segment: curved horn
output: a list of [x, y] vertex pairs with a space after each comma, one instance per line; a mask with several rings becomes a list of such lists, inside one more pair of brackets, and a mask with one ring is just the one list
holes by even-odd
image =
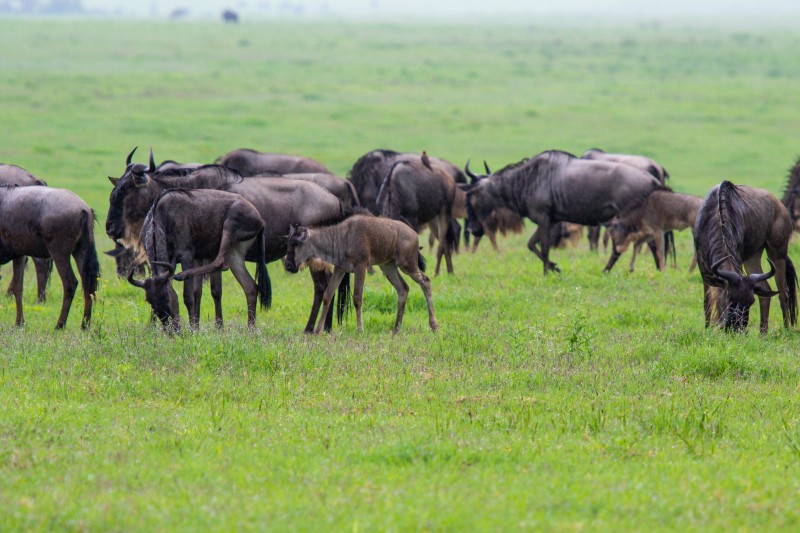
[[129, 154], [127, 157], [126, 162], [126, 166], [131, 164], [132, 157], [135, 151], [137, 150], [138, 146], [136, 146]]
[[167, 268], [169, 272], [154, 277], [154, 281], [164, 281], [170, 278], [174, 275], [175, 266], [168, 262], [156, 261], [150, 261], [151, 271], [153, 270], [152, 266], [161, 266]]
[[711, 265], [711, 272], [717, 277], [731, 283], [739, 282], [742, 278], [740, 274], [733, 272], [725, 270], [718, 270], [719, 266], [725, 261], [732, 257], [728, 255], [717, 261]]
[[150, 165], [148, 171], [150, 173], [152, 173], [156, 171], [156, 167], [154, 162], [153, 151], [151, 147], [150, 151], [149, 164]]
[[492, 173], [485, 159], [484, 162], [483, 160], [485, 170], [487, 174], [487, 175], [491, 175]]
[[134, 279], [134, 273], [135, 269], [131, 269], [127, 278], [129, 283], [134, 286], [140, 288], [144, 288], [144, 283], [143, 281]]
[[465, 166], [465, 172], [470, 178], [472, 183], [474, 183], [480, 180], [480, 177], [476, 175], [470, 170], [469, 165], [470, 161], [468, 160]]
[[768, 257], [767, 260], [770, 266], [770, 270], [768, 273], [754, 274], [749, 275], [748, 278], [755, 283], [759, 283], [760, 282], [765, 281], [775, 275], [776, 269], [774, 263]]

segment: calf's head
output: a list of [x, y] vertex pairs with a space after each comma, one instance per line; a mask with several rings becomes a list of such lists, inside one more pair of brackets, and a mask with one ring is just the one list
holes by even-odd
[[287, 271], [292, 273], [296, 273], [308, 258], [303, 249], [309, 235], [307, 227], [299, 226], [291, 226], [289, 232], [287, 239], [287, 253], [284, 259], [284, 266]]

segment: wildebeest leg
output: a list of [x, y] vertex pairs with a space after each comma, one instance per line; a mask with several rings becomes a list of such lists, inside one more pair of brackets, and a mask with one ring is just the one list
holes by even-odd
[[24, 324], [24, 318], [22, 304], [22, 299], [24, 276], [24, 272], [27, 260], [27, 257], [23, 256], [13, 260], [13, 270], [12, 279], [8, 291], [15, 297], [16, 311], [16, 317], [15, 324], [18, 328]]
[[637, 241], [634, 245], [632, 250], [632, 254], [629, 266], [629, 272], [633, 273], [635, 268], [635, 261], [638, 254], [644, 242], [645, 241]]
[[46, 289], [53, 264], [51, 258], [32, 258], [37, 276], [37, 293], [38, 295], [37, 302], [42, 303], [46, 301]]
[[[339, 285], [347, 272], [336, 266], [322, 297], [322, 312], [314, 332], [316, 334], [320, 333], [323, 327], [328, 321], [328, 315], [333, 313], [332, 304], [334, 295]], [[361, 289], [356, 281], [356, 285], [354, 289], [354, 294]]]
[[77, 286], [77, 279], [71, 267], [69, 254], [65, 253], [53, 253], [52, 256], [57, 270], [62, 281], [63, 291], [62, 308], [56, 325], [56, 329], [62, 329], [65, 325], [71, 305]]
[[661, 272], [666, 271], [667, 263], [666, 265], [665, 248], [665, 242], [664, 231], [658, 230], [654, 232], [653, 240], [655, 247], [655, 251], [657, 267]]
[[401, 267], [403, 271], [413, 279], [421, 287], [427, 303], [429, 318], [429, 326], [432, 331], [436, 331], [439, 329], [439, 325], [435, 317], [434, 312], [432, 296], [431, 283], [430, 278], [421, 271], [417, 269], [410, 269]]
[[232, 254], [228, 257], [229, 267], [232, 273], [241, 286], [245, 294], [247, 303], [248, 325], [252, 327], [255, 323], [256, 303], [258, 291], [257, 285], [255, 281], [247, 270], [244, 262], [243, 255], [236, 254]]
[[388, 263], [380, 266], [380, 267], [386, 277], [394, 287], [397, 293], [398, 302], [397, 307], [396, 321], [391, 334], [396, 335], [401, 329], [405, 307], [409, 290], [408, 284], [403, 280], [398, 271], [398, 266], [394, 263]]
[[[12, 266], [12, 278], [8, 286], [7, 291], [7, 296], [15, 296], [14, 286], [16, 277], [13, 273], [14, 271]], [[23, 273], [25, 267], [27, 263], [28, 257], [24, 256], [19, 258], [23, 263]]]
[[431, 222], [431, 227], [436, 227], [439, 243], [437, 254], [437, 262], [435, 272], [438, 276], [442, 255], [444, 255], [448, 274], [454, 274], [451, 255], [452, 251], [451, 244], [447, 237], [449, 225], [449, 215], [442, 213], [436, 218], [435, 223]]
[[215, 310], [215, 322], [218, 328], [222, 328], [224, 323], [223, 319], [221, 299], [222, 299], [222, 275], [221, 271], [212, 273], [209, 276], [210, 291], [214, 302]]
[[[551, 225], [546, 222], [538, 225], [536, 230], [528, 242], [528, 248], [542, 260], [545, 275], [551, 270], [560, 273], [560, 269], [553, 263], [549, 261], [550, 235], [553, 228], [558, 228], [557, 225]], [[538, 242], [540, 249], [535, 248]]]
[[617, 250], [615, 246], [612, 246], [612, 253], [606, 265], [603, 270], [604, 273], [610, 272], [613, 267], [621, 255]]
[[693, 254], [688, 271], [692, 272], [697, 265], [697, 255], [696, 250]]
[[[785, 326], [789, 327], [787, 322], [788, 314], [784, 305], [786, 296], [785, 269], [786, 265], [784, 260], [775, 260], [775, 279], [778, 290], [779, 297], [784, 317]], [[760, 321], [760, 333], [765, 334], [768, 330], [769, 315], [771, 299], [769, 296], [765, 296], [759, 295]], [[747, 274], [758, 274], [762, 273], [760, 253], [756, 256], [751, 258], [744, 262], [743, 266]], [[767, 281], [762, 281], [755, 285], [763, 292], [770, 293], [772, 292]]]
[[[199, 323], [199, 299], [202, 289], [202, 279], [199, 277], [191, 277], [184, 281], [183, 298], [189, 317], [190, 330], [196, 331]], [[189, 260], [181, 261], [182, 265], [181, 275], [193, 269], [193, 261]]]
[[[322, 270], [316, 271], [310, 268], [310, 273], [314, 288], [312, 307], [304, 332], [309, 333], [313, 332], [317, 321], [317, 317], [321, 307], [324, 293], [331, 278], [328, 272]], [[330, 331], [333, 323], [333, 308], [330, 308], [329, 313], [319, 318], [321, 323], [323, 323], [326, 331]]]
[[598, 251], [599, 245], [601, 226], [587, 226], [587, 236], [590, 248], [590, 251]]
[[[352, 296], [354, 306], [356, 311], [357, 329], [359, 332], [363, 331], [362, 313], [363, 291], [366, 275], [367, 265], [359, 265], [355, 267], [354, 278], [354, 284]], [[383, 266], [380, 267], [383, 271]]]

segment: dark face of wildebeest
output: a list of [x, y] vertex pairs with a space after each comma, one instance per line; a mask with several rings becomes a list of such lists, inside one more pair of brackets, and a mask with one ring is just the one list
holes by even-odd
[[[130, 163], [136, 148], [126, 158], [126, 169], [121, 178], [108, 177], [114, 187], [110, 195], [108, 216], [106, 222], [106, 233], [115, 242], [120, 240], [127, 246], [141, 230], [141, 221], [145, 217], [137, 215], [147, 212], [154, 199], [154, 193], [148, 190], [149, 179], [147, 174], [156, 170], [151, 150], [149, 167], [139, 163]], [[139, 224], [126, 224], [125, 221], [131, 219], [139, 220]], [[137, 217], [131, 217], [131, 213], [136, 213]]]
[[755, 274], [744, 276], [736, 272], [720, 269], [718, 266], [730, 258], [726, 257], [711, 266], [711, 270], [717, 278], [725, 283], [725, 292], [726, 304], [721, 318], [726, 331], [742, 332], [747, 330], [750, 310], [755, 301], [755, 296], [766, 297], [773, 297], [779, 293], [766, 289], [757, 284], [774, 276], [776, 271], [774, 263], [768, 258], [771, 270], [767, 273]]
[[159, 266], [167, 268], [167, 272], [142, 280], [135, 280], [133, 270], [128, 275], [129, 284], [144, 290], [146, 299], [152, 309], [153, 316], [160, 320], [165, 330], [180, 331], [180, 320], [178, 300], [178, 296], [171, 283], [174, 275], [174, 266], [168, 263], [154, 261], [150, 263], [154, 267]]
[[296, 273], [301, 269], [296, 260], [297, 252], [298, 247], [302, 247], [308, 238], [308, 232], [307, 228], [301, 226], [299, 227], [291, 226], [289, 232], [287, 239], [287, 252], [284, 261], [284, 266], [287, 271], [291, 273]]

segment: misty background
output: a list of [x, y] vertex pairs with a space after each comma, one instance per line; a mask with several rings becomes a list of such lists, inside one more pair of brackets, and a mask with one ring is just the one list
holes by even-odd
[[0, 0], [0, 15], [45, 15], [130, 16], [146, 18], [217, 18], [224, 9], [235, 10], [244, 21], [248, 18], [306, 18], [310, 19], [331, 18], [382, 19], [396, 17], [447, 19], [468, 19], [478, 17], [509, 18], [522, 15], [567, 15], [573, 17], [588, 18], [600, 16], [641, 18], [645, 17], [708, 18], [755, 17], [779, 20], [783, 17], [800, 14], [800, 3], [796, 0], [760, 0], [756, 1], [716, 0], [569, 0], [268, 0], [149, 0], [139, 1], [117, 0]]

